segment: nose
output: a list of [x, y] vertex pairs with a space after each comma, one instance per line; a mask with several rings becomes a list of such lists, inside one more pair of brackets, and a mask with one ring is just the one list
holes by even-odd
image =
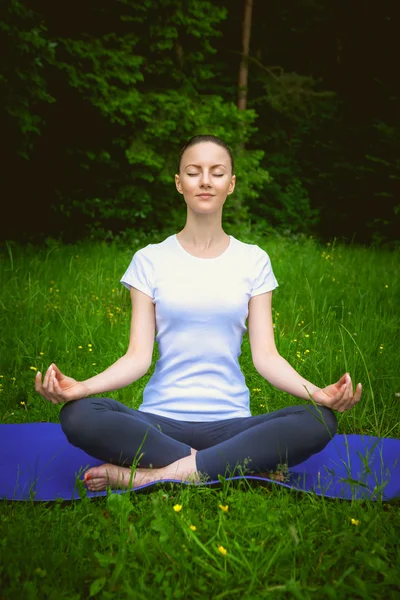
[[203, 171], [203, 172], [200, 179], [200, 185], [203, 186], [209, 186], [211, 182], [210, 179], [210, 175], [207, 171]]

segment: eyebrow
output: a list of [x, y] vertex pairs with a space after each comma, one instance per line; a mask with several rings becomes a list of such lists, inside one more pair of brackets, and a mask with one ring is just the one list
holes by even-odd
[[[223, 167], [226, 168], [226, 166], [222, 164], [214, 164], [216, 165], [212, 165], [211, 168], [219, 167]], [[190, 164], [188, 165], [186, 165], [185, 168], [189, 167], [190, 166], [198, 168], [202, 168], [201, 167], [200, 165]]]

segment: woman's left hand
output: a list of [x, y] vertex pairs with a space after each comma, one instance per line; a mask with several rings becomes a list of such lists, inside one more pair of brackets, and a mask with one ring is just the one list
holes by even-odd
[[360, 382], [357, 386], [355, 392], [353, 392], [353, 386], [349, 373], [345, 373], [337, 383], [328, 386], [313, 393], [312, 397], [316, 404], [328, 407], [341, 413], [347, 410], [349, 410], [359, 402], [362, 392], [362, 386]]

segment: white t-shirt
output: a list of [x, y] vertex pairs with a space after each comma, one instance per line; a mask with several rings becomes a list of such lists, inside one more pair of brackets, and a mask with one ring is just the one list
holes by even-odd
[[247, 330], [245, 323], [248, 316], [248, 304], [251, 297], [273, 290], [278, 286], [268, 254], [257, 245], [244, 243], [230, 235], [230, 245], [222, 255], [214, 259], [198, 258], [191, 255], [183, 248], [174, 233], [160, 243], [150, 244], [136, 252], [121, 281], [129, 290], [131, 285], [151, 297], [155, 305], [156, 327], [156, 339], [159, 351], [159, 359], [156, 363], [154, 372], [143, 391], [143, 401], [138, 410], [184, 421], [203, 422], [251, 416], [249, 405], [249, 391], [239, 365], [243, 335]]

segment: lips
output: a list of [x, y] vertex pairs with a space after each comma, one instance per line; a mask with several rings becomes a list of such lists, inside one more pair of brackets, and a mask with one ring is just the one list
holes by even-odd
[[209, 198], [214, 196], [211, 194], [199, 194], [198, 197], [205, 198]]

